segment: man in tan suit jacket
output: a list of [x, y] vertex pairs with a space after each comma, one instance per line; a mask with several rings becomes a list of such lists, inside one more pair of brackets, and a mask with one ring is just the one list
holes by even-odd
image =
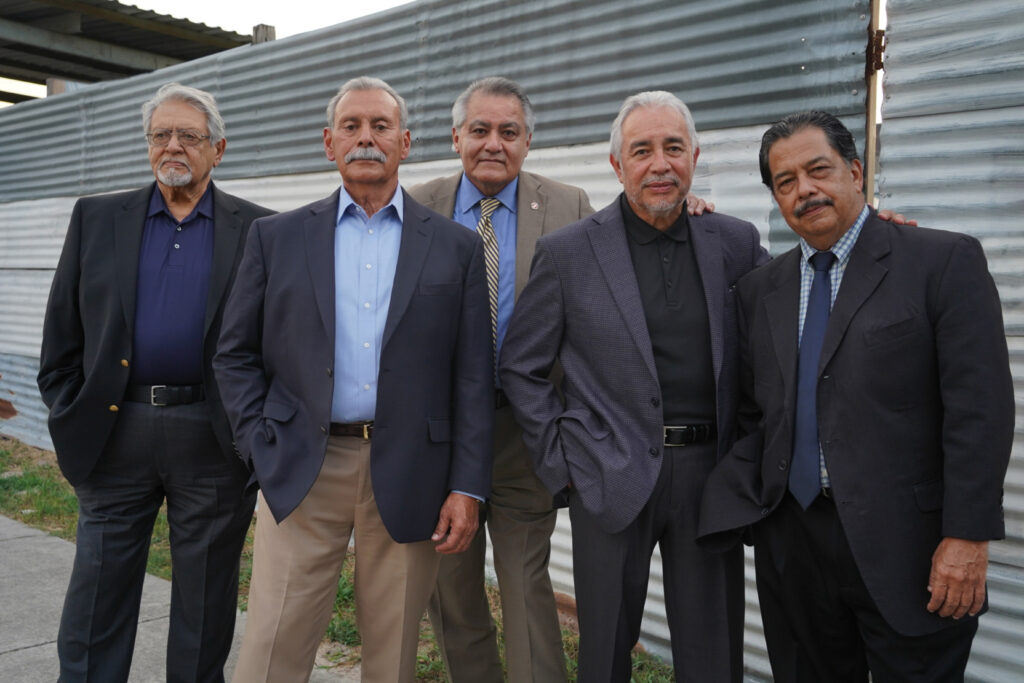
[[[490, 217], [499, 250], [496, 343], [499, 350], [515, 299], [526, 282], [536, 240], [544, 234], [594, 213], [584, 190], [520, 170], [531, 142], [535, 118], [530, 101], [518, 83], [494, 76], [474, 82], [458, 97], [453, 107], [453, 142], [465, 172], [431, 181], [408, 190], [415, 199], [443, 215], [474, 229], [480, 221], [480, 200], [493, 197], [501, 203]], [[493, 556], [501, 597], [509, 681], [565, 682], [566, 678], [557, 612], [548, 570], [550, 539], [557, 518], [552, 498], [537, 477], [504, 393], [498, 388], [495, 397], [495, 430], [492, 493], [480, 512], [490, 533]], [[451, 678], [455, 683], [503, 681], [495, 630], [484, 588], [485, 527], [482, 523], [468, 552], [443, 557], [429, 612]]]

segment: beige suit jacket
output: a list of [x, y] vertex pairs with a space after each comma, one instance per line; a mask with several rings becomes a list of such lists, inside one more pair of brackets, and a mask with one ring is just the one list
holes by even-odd
[[[517, 298], [528, 280], [531, 261], [537, 239], [542, 235], [595, 213], [584, 190], [532, 173], [521, 171], [519, 175], [519, 185], [517, 193], [517, 221], [515, 293]], [[412, 187], [407, 192], [416, 200], [446, 217], [451, 218], [454, 210], [455, 198], [463, 173], [458, 173]]]

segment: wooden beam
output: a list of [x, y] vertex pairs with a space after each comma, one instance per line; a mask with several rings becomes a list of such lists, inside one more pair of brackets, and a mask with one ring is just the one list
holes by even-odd
[[138, 71], [147, 72], [180, 63], [178, 59], [81, 37], [65, 35], [0, 18], [0, 40], [25, 45], [55, 53], [66, 54], [77, 60], [89, 60], [103, 64], [113, 65]]
[[[76, 0], [34, 0], [40, 3], [73, 11], [112, 22], [130, 26], [152, 32], [183, 39], [193, 43], [198, 43], [221, 49], [229, 49], [248, 43], [222, 37], [205, 34], [195, 30], [135, 15], [130, 15]], [[250, 36], [241, 36], [248, 39]]]

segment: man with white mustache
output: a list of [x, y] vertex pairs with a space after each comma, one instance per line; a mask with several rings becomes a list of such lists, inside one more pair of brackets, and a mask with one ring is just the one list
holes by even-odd
[[62, 472], [75, 489], [79, 504], [76, 556], [57, 639], [61, 681], [127, 681], [129, 673], [151, 532], [159, 508], [166, 499], [173, 575], [166, 680], [223, 682], [223, 666], [230, 648], [236, 612], [240, 553], [256, 496], [246, 490], [249, 473], [237, 454], [211, 367], [228, 288], [236, 270], [250, 222], [272, 211], [220, 191], [211, 180], [211, 172], [220, 162], [226, 146], [224, 122], [210, 93], [170, 82], [141, 107], [154, 183], [137, 190], [80, 199], [74, 209], [46, 308], [38, 385], [50, 411], [49, 428]]
[[323, 150], [342, 175], [338, 189], [326, 199], [254, 223], [230, 298], [215, 365], [239, 448], [261, 486], [246, 631], [234, 676], [235, 682], [307, 680], [332, 611], [340, 569], [352, 536], [355, 540], [355, 597], [364, 681], [414, 682], [420, 621], [435, 583], [442, 554], [464, 552], [476, 533], [480, 505], [490, 493], [494, 383], [483, 247], [478, 235], [414, 201], [399, 185], [398, 167], [411, 150], [406, 103], [390, 85], [374, 77], [350, 79], [328, 104]]

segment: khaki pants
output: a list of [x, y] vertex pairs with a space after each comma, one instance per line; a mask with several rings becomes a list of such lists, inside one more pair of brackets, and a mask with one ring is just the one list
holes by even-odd
[[374, 499], [370, 476], [370, 443], [354, 437], [330, 437], [322, 470], [302, 503], [285, 519], [277, 525], [261, 495], [258, 510], [248, 618], [234, 679], [235, 683], [290, 683], [308, 680], [316, 653], [332, 614], [340, 568], [354, 530], [356, 552], [355, 583], [357, 621], [362, 640], [362, 680], [386, 683], [414, 681], [419, 624], [435, 582], [440, 557], [431, 541], [406, 544], [395, 543], [383, 525]]

